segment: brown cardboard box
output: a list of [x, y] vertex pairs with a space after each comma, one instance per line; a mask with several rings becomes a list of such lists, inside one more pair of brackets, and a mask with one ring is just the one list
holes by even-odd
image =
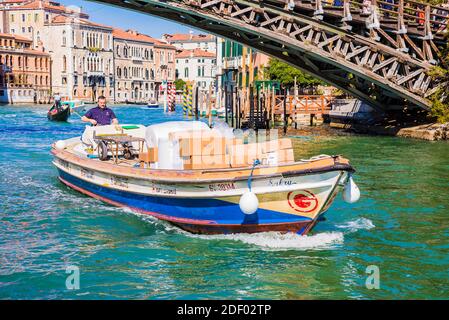
[[145, 162], [149, 163], [151, 162], [153, 163], [158, 161], [158, 148], [154, 147], [156, 148], [148, 148], [148, 152], [144, 153], [146, 152], [139, 153], [139, 161], [141, 162]]
[[150, 157], [149, 153], [139, 153], [139, 161], [142, 162], [150, 162]]
[[281, 163], [285, 163], [294, 162], [294, 153], [293, 149], [282, 149], [284, 150], [279, 150], [278, 155], [278, 162]]
[[150, 147], [149, 149], [148, 147], [149, 161], [146, 162], [158, 162], [158, 148], [156, 147]]
[[202, 153], [202, 144], [201, 139], [195, 139], [191, 137], [187, 137], [189, 138], [182, 138], [179, 140], [180, 152], [180, 156], [182, 157], [186, 157], [199, 155], [199, 157]]
[[200, 139], [198, 138], [184, 138], [180, 139], [180, 157], [191, 156], [195, 156], [206, 155], [211, 156], [217, 154], [226, 154], [226, 142], [225, 138], [217, 137], [206, 136]]
[[203, 156], [196, 155], [184, 158], [184, 169], [186, 170], [205, 169], [209, 169], [230, 168], [230, 156], [222, 154], [223, 155]]

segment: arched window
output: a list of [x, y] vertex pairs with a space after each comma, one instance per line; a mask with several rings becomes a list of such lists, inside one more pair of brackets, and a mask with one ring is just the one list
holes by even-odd
[[66, 41], [67, 43], [66, 38], [66, 31], [64, 30], [62, 34], [62, 45], [65, 46], [66, 46]]
[[117, 67], [117, 77], [120, 78], [121, 78], [121, 68], [119, 67]]
[[118, 44], [116, 47], [116, 53], [119, 57], [120, 55], [120, 47]]

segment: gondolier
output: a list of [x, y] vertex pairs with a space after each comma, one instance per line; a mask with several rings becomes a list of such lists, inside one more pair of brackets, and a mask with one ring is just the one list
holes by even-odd
[[118, 120], [114, 113], [111, 109], [106, 106], [106, 99], [103, 95], [98, 98], [98, 103], [97, 107], [90, 109], [82, 118], [82, 122], [88, 122], [95, 126], [97, 125], [104, 126], [102, 125], [118, 124]]

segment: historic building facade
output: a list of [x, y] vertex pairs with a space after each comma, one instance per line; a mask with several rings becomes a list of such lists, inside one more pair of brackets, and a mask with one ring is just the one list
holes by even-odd
[[168, 43], [176, 47], [177, 51], [188, 50], [193, 50], [198, 49], [209, 52], [216, 53], [216, 38], [214, 35], [206, 34], [195, 34], [191, 32], [187, 34], [164, 34], [163, 39]]
[[0, 103], [49, 103], [50, 99], [51, 83], [50, 75], [51, 63], [50, 57], [48, 53], [41, 51], [32, 49], [32, 40], [20, 36], [8, 34], [0, 34]]
[[160, 94], [162, 93], [166, 83], [172, 83], [175, 81], [176, 69], [175, 61], [176, 49], [175, 47], [164, 42], [159, 40], [155, 40], [154, 50], [155, 54], [154, 58], [155, 80], [155, 84], [157, 89], [156, 94], [158, 99]]
[[133, 30], [128, 30], [114, 29], [113, 33], [114, 37], [114, 50], [115, 72], [115, 98], [117, 103], [146, 103], [151, 100], [159, 98], [160, 85], [166, 80], [170, 82], [174, 81], [175, 68], [174, 63], [175, 47], [146, 35]]
[[210, 86], [215, 87], [215, 73], [216, 57], [215, 53], [208, 52], [200, 49], [196, 49], [192, 50], [183, 50], [176, 55], [176, 73], [177, 77], [185, 81], [193, 81], [203, 90], [209, 90]]
[[0, 17], [0, 28], [1, 32], [19, 35], [31, 39], [34, 47], [45, 46], [46, 45], [42, 40], [42, 31], [45, 25], [49, 24], [56, 16], [63, 15], [74, 15], [87, 20], [90, 17], [85, 13], [81, 12], [81, 10], [74, 7], [68, 8], [55, 1], [41, 0], [8, 0], [6, 1], [0, 1], [0, 8], [1, 12]]
[[115, 75], [115, 101], [118, 103], [137, 103], [147, 101], [155, 98], [155, 88], [154, 49], [154, 42], [152, 38], [134, 31], [130, 30], [125, 31], [120, 29], [113, 29], [114, 47]]
[[45, 24], [42, 36], [43, 40], [53, 57], [52, 77], [53, 92], [57, 93], [70, 99], [78, 99], [84, 101], [96, 101], [99, 96], [104, 95], [109, 101], [114, 102], [114, 79], [113, 42], [112, 27], [101, 25], [76, 16], [58, 15], [49, 22]]

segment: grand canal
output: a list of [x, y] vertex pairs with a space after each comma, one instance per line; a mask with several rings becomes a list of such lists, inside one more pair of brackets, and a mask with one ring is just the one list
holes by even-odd
[[[52, 123], [46, 120], [46, 108], [1, 106], [0, 114], [0, 299], [109, 299], [113, 298], [172, 299], [256, 299], [348, 299], [449, 298], [449, 142], [428, 142], [389, 137], [355, 136], [306, 136], [294, 138], [296, 158], [304, 158], [320, 154], [341, 154], [350, 159], [357, 170], [355, 178], [362, 192], [361, 201], [349, 206], [339, 197], [327, 214], [327, 220], [320, 223], [311, 236], [283, 235], [272, 233], [248, 235], [198, 236], [189, 234], [169, 225], [135, 214], [129, 210], [116, 208], [77, 193], [58, 182], [56, 169], [51, 165], [50, 144], [56, 140], [80, 135], [84, 126], [76, 116], [72, 116], [69, 123]], [[143, 107], [113, 107], [122, 123], [142, 123], [146, 125], [162, 121], [182, 119], [182, 114], [164, 115], [161, 110], [150, 110]], [[65, 283], [67, 266], [77, 266], [80, 272], [80, 290], [67, 290]], [[367, 266], [378, 266], [380, 273], [380, 289], [366, 289]]]

